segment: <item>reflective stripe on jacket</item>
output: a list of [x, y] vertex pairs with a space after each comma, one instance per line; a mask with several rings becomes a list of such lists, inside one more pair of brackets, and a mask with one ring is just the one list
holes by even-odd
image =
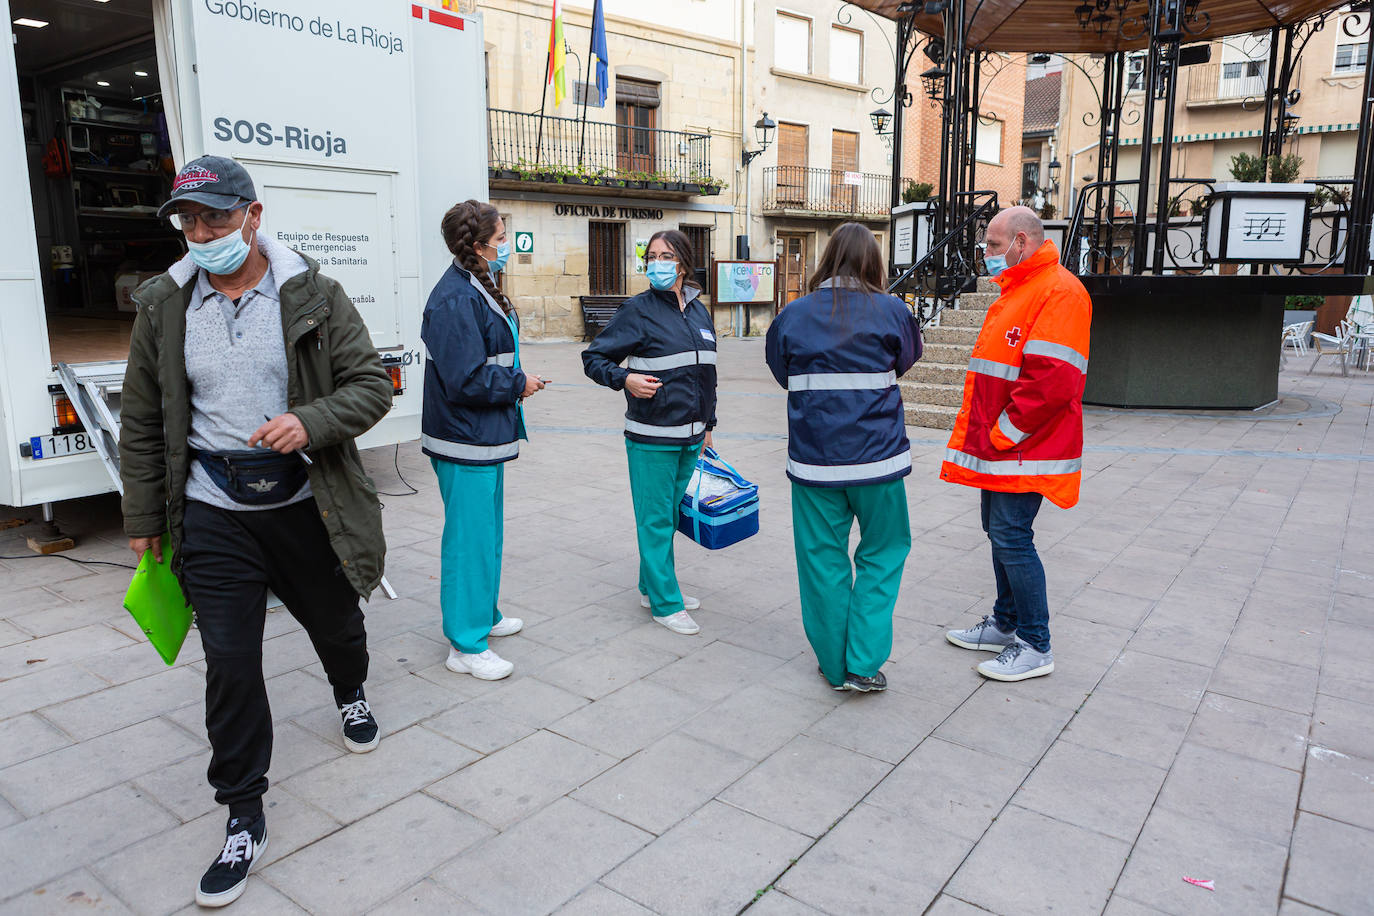
[[1066, 509], [1079, 501], [1083, 439], [1082, 398], [1087, 374], [1092, 304], [1081, 282], [1060, 264], [1056, 245], [1048, 240], [1025, 261], [1005, 270], [996, 280], [1003, 292], [990, 308], [975, 345], [965, 381], [962, 406], [947, 448], [940, 478], [950, 482], [1001, 492], [1037, 492]]
[[647, 444], [692, 445], [702, 440], [706, 431], [715, 427], [717, 345], [710, 312], [700, 301], [698, 288], [684, 288], [685, 309], [679, 310], [675, 293], [650, 289], [625, 301], [605, 328], [582, 354], [585, 374], [593, 381], [616, 390], [624, 390], [626, 377], [632, 372], [657, 377], [663, 385], [649, 398], [635, 398], [626, 390], [625, 438]]
[[510, 319], [468, 271], [455, 264], [448, 268], [430, 295], [423, 314], [421, 336], [429, 355], [425, 365], [421, 445], [425, 455], [467, 465], [495, 465], [518, 457], [521, 426], [518, 403], [526, 384], [526, 375], [517, 365], [518, 343]]
[[767, 329], [766, 358], [775, 380], [788, 390], [788, 478], [806, 486], [843, 487], [880, 483], [906, 476], [912, 469], [898, 380], [919, 359], [922, 349], [918, 326], [910, 310], [895, 297], [827, 286], [788, 304]]

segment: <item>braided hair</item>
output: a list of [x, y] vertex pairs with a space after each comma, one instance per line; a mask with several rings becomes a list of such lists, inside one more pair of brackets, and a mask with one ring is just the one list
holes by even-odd
[[477, 254], [474, 245], [488, 243], [496, 231], [500, 218], [498, 209], [489, 203], [470, 199], [456, 204], [447, 211], [441, 221], [441, 230], [446, 245], [459, 265], [469, 271], [508, 315], [515, 307], [496, 285], [489, 271], [486, 259]]

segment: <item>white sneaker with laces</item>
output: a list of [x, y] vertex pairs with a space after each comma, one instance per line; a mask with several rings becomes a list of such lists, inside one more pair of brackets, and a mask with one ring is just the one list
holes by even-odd
[[501, 637], [513, 635], [521, 631], [523, 627], [523, 620], [519, 618], [503, 617], [498, 623], [494, 625], [490, 632], [489, 636]]
[[508, 676], [513, 672], [514, 664], [503, 659], [489, 648], [478, 654], [463, 653], [450, 646], [450, 652], [445, 667], [456, 673], [468, 673], [479, 679], [486, 680], [499, 680]]
[[[684, 609], [688, 611], [695, 610], [700, 608], [700, 600], [695, 597], [683, 595]], [[651, 609], [652, 605], [647, 595], [641, 595], [640, 603], [642, 608]]]
[[697, 635], [700, 631], [700, 627], [687, 612], [683, 610], [667, 616], [655, 616], [653, 619], [674, 632], [684, 635]]

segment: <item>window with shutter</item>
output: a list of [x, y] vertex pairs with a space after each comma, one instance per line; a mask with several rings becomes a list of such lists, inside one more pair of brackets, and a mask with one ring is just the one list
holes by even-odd
[[710, 241], [711, 227], [700, 225], [680, 225], [680, 229], [689, 241], [695, 268], [709, 270], [711, 259], [711, 248]]
[[804, 124], [779, 123], [777, 130], [777, 197], [780, 204], [802, 204], [806, 197], [806, 181], [808, 129]]
[[859, 136], [856, 132], [832, 130], [831, 171], [829, 176], [831, 208], [839, 210], [850, 210], [857, 202], [858, 187], [845, 183], [845, 172], [858, 172], [858, 148]]
[[620, 295], [624, 293], [625, 283], [625, 224], [593, 221], [588, 223], [589, 295]]

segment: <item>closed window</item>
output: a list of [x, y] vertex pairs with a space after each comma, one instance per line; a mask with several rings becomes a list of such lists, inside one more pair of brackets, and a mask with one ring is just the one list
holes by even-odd
[[623, 223], [596, 222], [588, 222], [589, 295], [619, 295], [625, 292], [625, 228]]
[[1340, 73], [1364, 72], [1368, 46], [1368, 41], [1337, 44], [1333, 72]]
[[857, 84], [862, 82], [863, 40], [862, 32], [838, 26], [832, 26], [830, 32], [830, 66], [829, 75], [832, 80]]
[[621, 171], [653, 172], [659, 170], [657, 155], [658, 139], [656, 114], [660, 103], [660, 87], [657, 83], [618, 77], [616, 81], [616, 110], [617, 168]]
[[979, 119], [977, 123], [976, 146], [976, 161], [989, 164], [1001, 165], [1002, 159], [1003, 122], [995, 120], [988, 122]]
[[1143, 91], [1144, 85], [1145, 57], [1143, 53], [1136, 53], [1127, 56], [1127, 68], [1125, 78], [1125, 91], [1130, 92]]
[[804, 125], [779, 122], [777, 130], [777, 196], [780, 203], [799, 204], [806, 199], [808, 128]]
[[811, 21], [806, 18], [781, 12], [776, 14], [774, 41], [775, 66], [782, 70], [805, 74], [811, 72]]

